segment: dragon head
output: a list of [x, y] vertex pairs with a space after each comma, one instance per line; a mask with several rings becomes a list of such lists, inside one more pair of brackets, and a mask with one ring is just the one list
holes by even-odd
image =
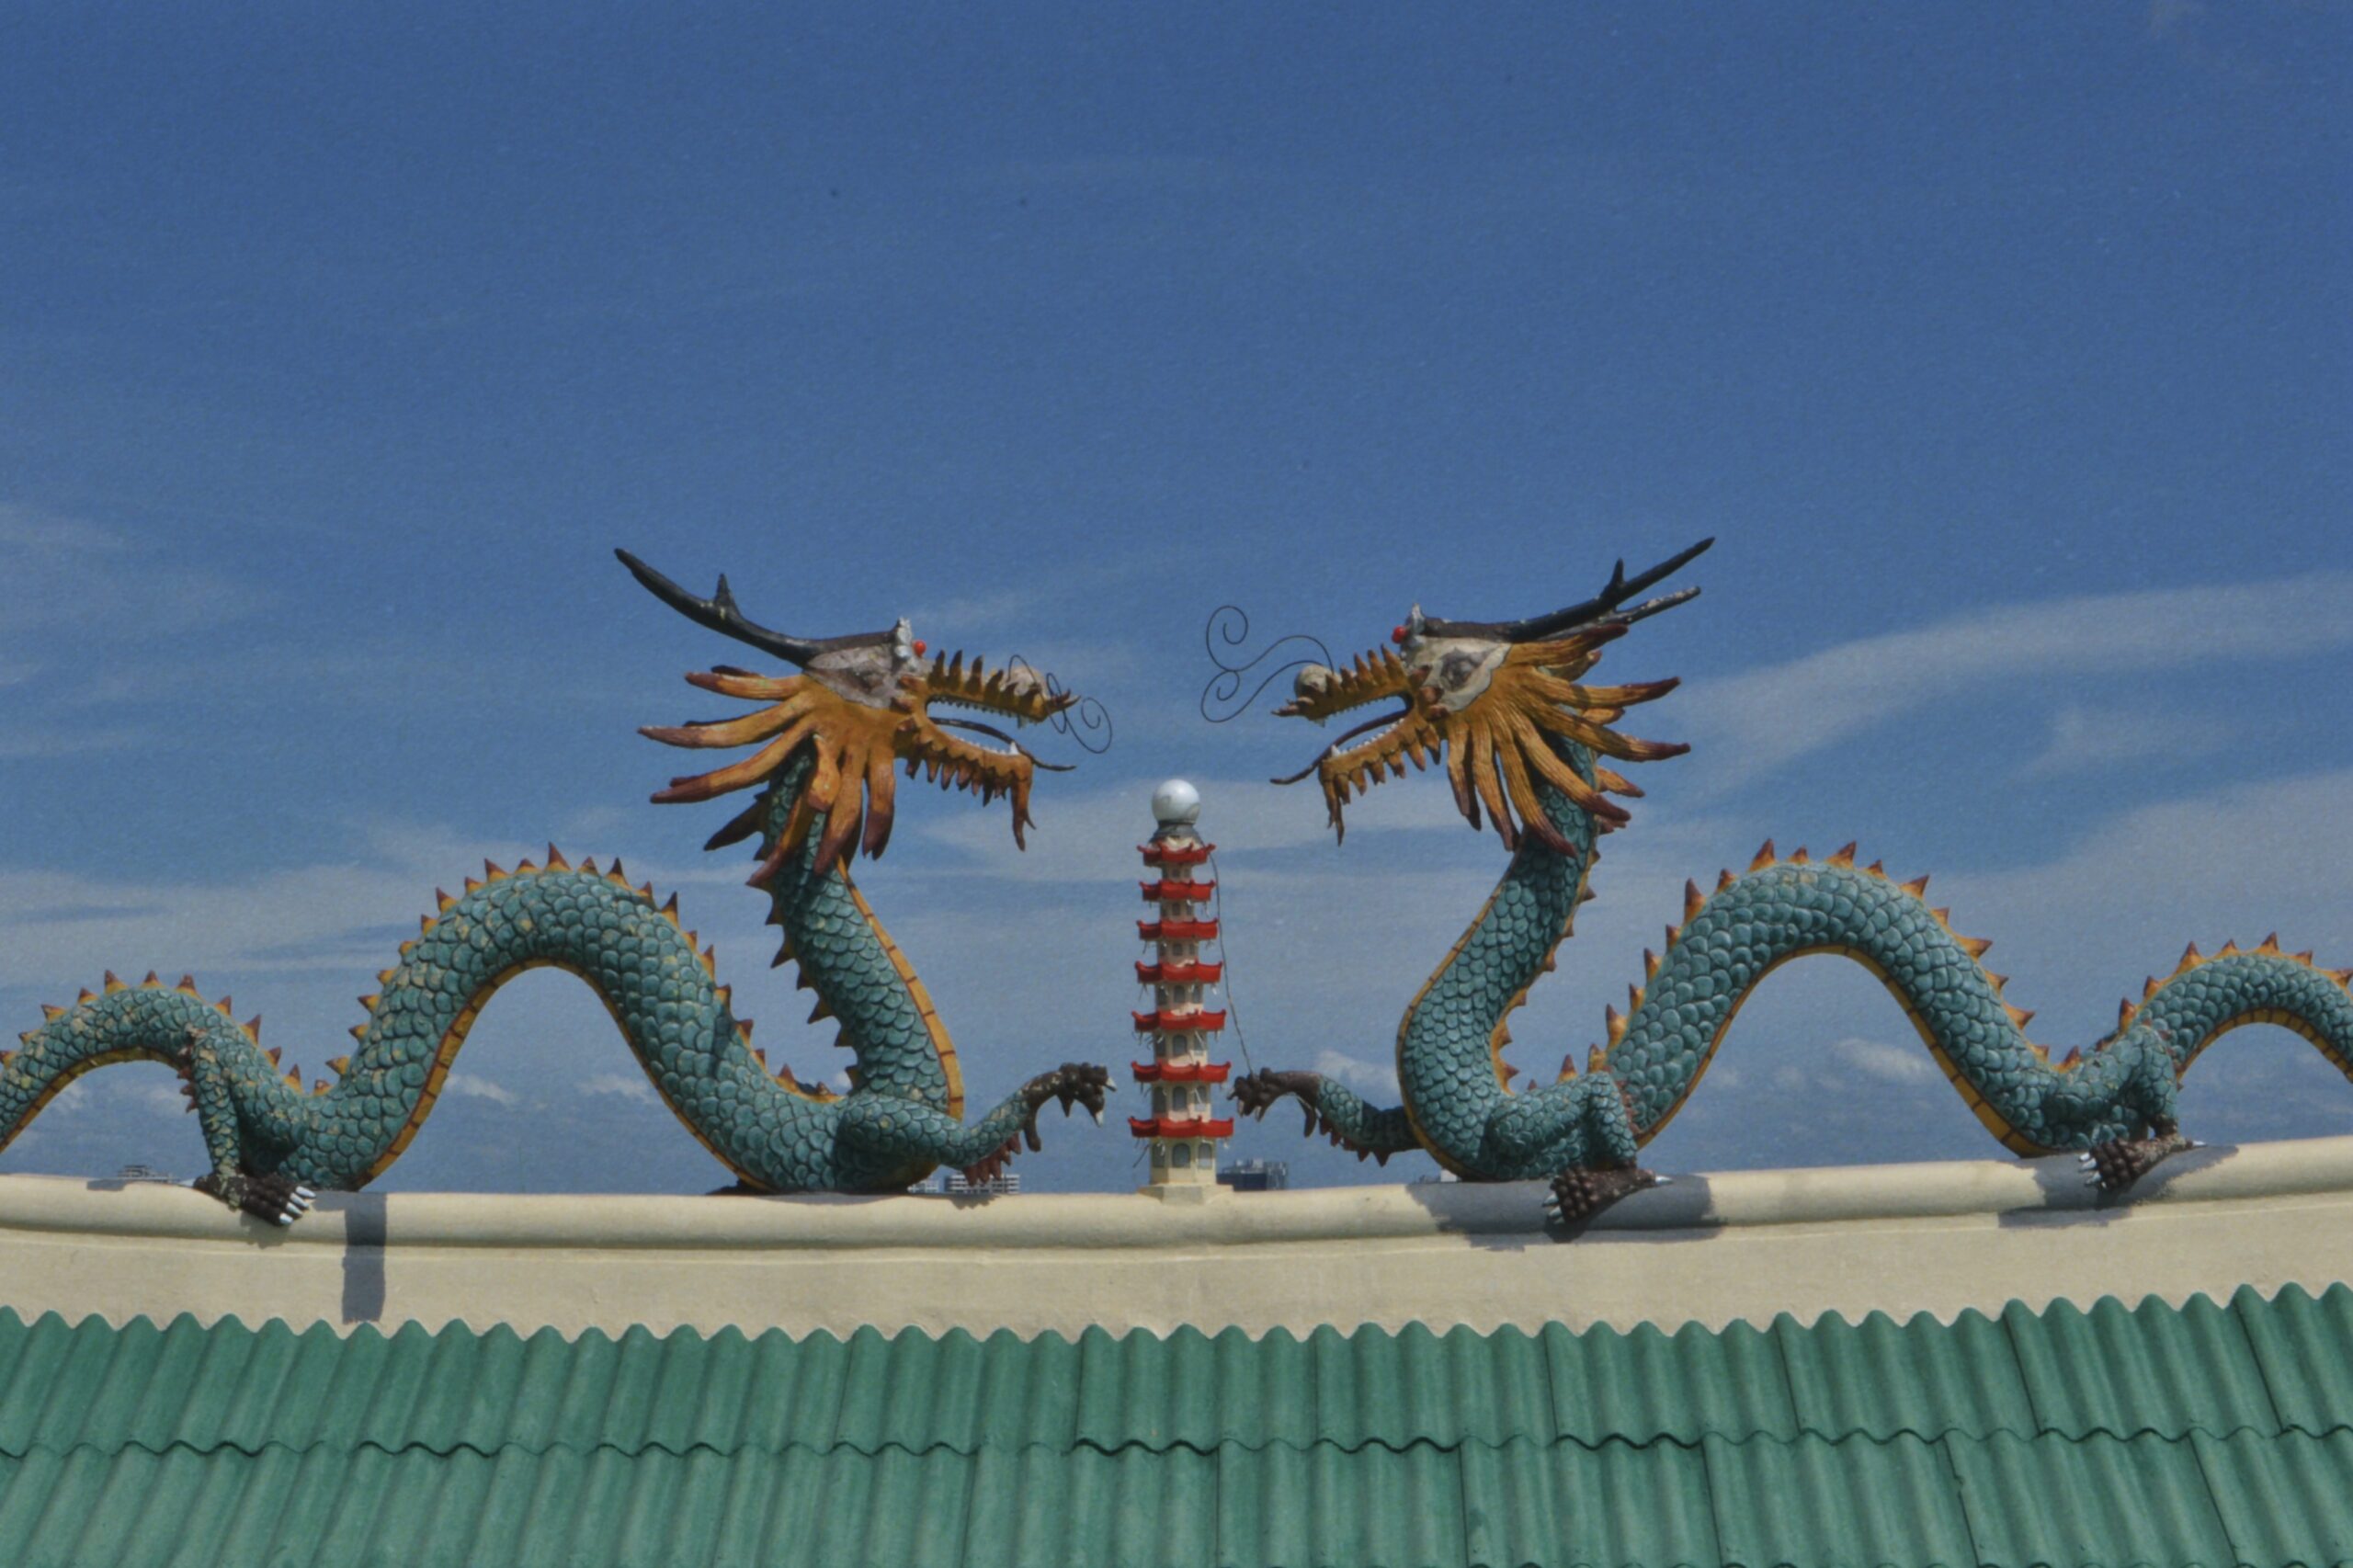
[[[693, 686], [766, 705], [733, 719], [644, 728], [640, 733], [670, 744], [703, 748], [758, 745], [757, 752], [711, 772], [679, 778], [651, 798], [657, 803], [699, 801], [767, 782], [804, 743], [813, 748], [814, 771], [754, 881], [766, 880], [801, 845], [819, 813], [826, 817], [813, 868], [821, 875], [858, 846], [874, 858], [886, 847], [893, 820], [895, 768], [991, 799], [1009, 796], [1016, 844], [1023, 845], [1033, 768], [1067, 769], [1037, 760], [1006, 733], [983, 722], [934, 714], [935, 705], [977, 710], [1026, 724], [1051, 718], [1076, 699], [1025, 665], [986, 672], [980, 659], [931, 654], [904, 618], [884, 631], [813, 640], [788, 636], [753, 623], [742, 614], [722, 574], [710, 598], [694, 597], [623, 550], [618, 558], [656, 597], [699, 624], [787, 660], [803, 673], [776, 678], [725, 665], [686, 676]], [[766, 807], [761, 801], [720, 830], [705, 847], [717, 849], [757, 832]], [[977, 734], [999, 744], [978, 744], [950, 731]]]
[[[1360, 654], [1345, 672], [1311, 664], [1296, 677], [1293, 699], [1276, 712], [1319, 722], [1378, 700], [1397, 699], [1403, 705], [1343, 733], [1310, 767], [1279, 783], [1317, 776], [1335, 830], [1344, 834], [1343, 805], [1352, 795], [1442, 756], [1459, 808], [1474, 828], [1481, 824], [1481, 806], [1506, 847], [1517, 848], [1524, 833], [1558, 850], [1568, 846], [1541, 808], [1538, 787], [1548, 784], [1594, 817], [1604, 831], [1626, 822], [1628, 813], [1604, 792], [1637, 797], [1641, 791], [1601, 760], [1646, 761], [1682, 754], [1688, 746], [1628, 738], [1610, 728], [1630, 706], [1664, 696], [1677, 680], [1613, 687], [1581, 684], [1604, 647], [1636, 622], [1697, 596], [1692, 586], [1631, 607], [1626, 601], [1695, 559], [1714, 541], [1708, 540], [1630, 579], [1621, 560], [1599, 596], [1549, 614], [1513, 622], [1455, 621], [1425, 617], [1417, 606], [1392, 633], [1392, 646]], [[1595, 781], [1589, 782], [1557, 752], [1553, 740], [1571, 741], [1595, 756]]]

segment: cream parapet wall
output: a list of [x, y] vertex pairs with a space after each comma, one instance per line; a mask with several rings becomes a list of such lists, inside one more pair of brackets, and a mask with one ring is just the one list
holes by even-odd
[[1691, 1176], [1626, 1200], [1566, 1244], [1534, 1220], [1531, 1184], [1420, 1184], [1234, 1195], [1175, 1206], [1148, 1196], [675, 1198], [360, 1193], [323, 1196], [320, 1211], [291, 1232], [240, 1218], [180, 1187], [19, 1176], [0, 1178], [0, 1302], [26, 1316], [281, 1319], [296, 1326], [510, 1325], [518, 1332], [694, 1328], [823, 1332], [1107, 1332], [1381, 1326], [1705, 1325], [1883, 1311], [1898, 1318], [2114, 1296], [2128, 1302], [2353, 1281], [2353, 1137], [2205, 1149], [2171, 1163], [2123, 1204], [2088, 1191], [2069, 1159], [1761, 1171]]

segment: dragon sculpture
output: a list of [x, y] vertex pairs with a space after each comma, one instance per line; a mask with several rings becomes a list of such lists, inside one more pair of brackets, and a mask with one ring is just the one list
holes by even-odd
[[[792, 664], [802, 673], [774, 678], [727, 666], [687, 676], [697, 687], [763, 705], [742, 717], [642, 732], [675, 746], [760, 748], [715, 772], [675, 779], [655, 802], [697, 801], [755, 789], [750, 805], [709, 840], [712, 849], [753, 839], [759, 852], [751, 884], [765, 892], [803, 986], [817, 994], [812, 1021], [833, 1016], [856, 1059], [846, 1095], [770, 1070], [676, 904], [630, 882], [620, 866], [571, 865], [551, 846], [545, 864], [495, 868], [439, 902], [369, 996], [356, 1050], [308, 1089], [222, 1001], [208, 1003], [192, 983], [126, 984], [108, 975], [102, 992], [56, 1008], [0, 1061], [0, 1148], [74, 1079], [106, 1063], [144, 1060], [175, 1068], [199, 1119], [211, 1169], [196, 1185], [235, 1209], [290, 1224], [323, 1188], [357, 1190], [392, 1165], [420, 1130], [476, 1017], [497, 989], [525, 970], [553, 966], [581, 976], [604, 1002], [667, 1106], [746, 1188], [762, 1191], [881, 1191], [906, 1187], [940, 1164], [990, 1174], [1024, 1141], [1037, 1148], [1036, 1115], [1049, 1101], [1101, 1113], [1109, 1076], [1103, 1067], [1071, 1064], [1033, 1078], [979, 1119], [966, 1124], [957, 1054], [920, 981], [849, 879], [856, 852], [879, 857], [890, 838], [897, 769], [1011, 803], [1015, 841], [1022, 842], [1035, 758], [999, 729], [931, 710], [950, 704], [1033, 723], [1074, 701], [1031, 671], [926, 654], [904, 619], [887, 631], [813, 641], [783, 635], [745, 619], [722, 577], [712, 598], [697, 598], [624, 551], [619, 558], [657, 597], [699, 623]], [[1003, 747], [975, 744], [952, 732], [977, 733]]]
[[1484, 816], [1513, 858], [1494, 894], [1404, 1014], [1395, 1046], [1403, 1107], [1377, 1109], [1328, 1076], [1267, 1069], [1236, 1080], [1235, 1100], [1259, 1117], [1285, 1095], [1304, 1104], [1308, 1126], [1366, 1156], [1423, 1149], [1462, 1178], [1550, 1180], [1549, 1208], [1572, 1223], [1657, 1180], [1637, 1159], [1690, 1095], [1747, 995], [1779, 965], [1804, 954], [1838, 953], [1869, 969], [1898, 1000], [1938, 1063], [1986, 1129], [2020, 1155], [2078, 1151], [2090, 1182], [2120, 1193], [2166, 1156], [2193, 1145], [2178, 1129], [2177, 1082], [2206, 1046], [2237, 1026], [2266, 1021], [2295, 1030], [2353, 1077], [2353, 971], [2329, 971], [2267, 939], [2254, 950], [2188, 951], [2173, 972], [2122, 1006], [2114, 1032], [2058, 1062], [2024, 1032], [2030, 1015], [2004, 1000], [2005, 978], [1982, 966], [1986, 941], [1959, 936], [1925, 897], [1927, 878], [1900, 883], [1846, 847], [1824, 860], [1777, 857], [1769, 841], [1745, 874], [1722, 873], [1711, 893], [1688, 883], [1683, 912], [1622, 1014], [1612, 1008], [1583, 1074], [1564, 1059], [1557, 1081], [1515, 1095], [1503, 1056], [1509, 1016], [1554, 960], [1586, 891], [1600, 835], [1629, 820], [1610, 797], [1641, 794], [1612, 765], [1671, 757], [1688, 747], [1633, 739], [1613, 729], [1626, 709], [1663, 698], [1677, 683], [1585, 684], [1603, 648], [1641, 620], [1695, 597], [1697, 587], [1629, 603], [1707, 549], [1711, 540], [1630, 579], [1621, 562], [1597, 597], [1530, 620], [1497, 623], [1426, 619], [1416, 608], [1386, 648], [1358, 657], [1346, 672], [1311, 664], [1279, 713], [1318, 721], [1383, 699], [1403, 705], [1344, 734], [1288, 783], [1315, 773], [1336, 832], [1349, 797], [1442, 756], [1458, 807], [1475, 829]]

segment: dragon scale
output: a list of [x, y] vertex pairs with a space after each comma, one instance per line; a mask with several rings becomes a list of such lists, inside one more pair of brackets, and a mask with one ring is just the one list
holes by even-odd
[[2178, 1081], [2200, 1053], [2230, 1029], [2258, 1021], [2292, 1028], [2353, 1077], [2353, 971], [2323, 970], [2268, 937], [2255, 950], [2188, 951], [2175, 971], [2124, 1005], [2111, 1034], [2057, 1062], [2025, 1033], [2031, 1015], [2005, 1001], [2005, 980], [1979, 961], [1990, 944], [1958, 935], [1926, 898], [1927, 878], [1900, 883], [1846, 848], [1824, 861], [1763, 850], [1745, 874], [1722, 873], [1711, 893], [1688, 883], [1684, 912], [1621, 1014], [1614, 1008], [1582, 1074], [1564, 1060], [1559, 1080], [1515, 1095], [1501, 1056], [1510, 1013], [1553, 962], [1586, 889], [1600, 834], [1626, 818], [1602, 793], [1637, 794], [1600, 757], [1650, 760], [1682, 749], [1627, 740], [1607, 728], [1626, 706], [1664, 695], [1673, 683], [1608, 688], [1574, 686], [1604, 642], [1696, 589], [1621, 612], [1622, 600], [1699, 552], [1695, 550], [1629, 584], [1620, 569], [1600, 599], [1533, 623], [1446, 623], [1415, 617], [1394, 635], [1404, 656], [1378, 653], [1346, 674], [1312, 666], [1287, 712], [1319, 719], [1383, 695], [1406, 699], [1380, 736], [1347, 750], [1345, 735], [1317, 762], [1336, 826], [1347, 796], [1441, 752], [1473, 826], [1482, 805], [1513, 854], [1495, 892], [1406, 1010], [1395, 1042], [1403, 1107], [1380, 1109], [1315, 1073], [1263, 1072], [1235, 1084], [1236, 1099], [1258, 1113], [1286, 1094], [1306, 1104], [1309, 1129], [1376, 1158], [1421, 1147], [1456, 1174], [1477, 1180], [1551, 1179], [1559, 1210], [1577, 1219], [1655, 1179], [1637, 1167], [1638, 1154], [1688, 1097], [1745, 1001], [1779, 964], [1808, 954], [1839, 954], [1866, 967], [1896, 998], [1937, 1062], [1985, 1128], [2018, 1154], [2079, 1151], [2097, 1184], [2118, 1191], [2188, 1141], [2178, 1132]]

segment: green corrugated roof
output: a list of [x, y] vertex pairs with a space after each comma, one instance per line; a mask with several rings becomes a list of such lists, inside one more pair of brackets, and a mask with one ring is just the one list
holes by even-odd
[[621, 1335], [358, 1329], [28, 1323], [0, 1310], [0, 1564], [69, 1565], [866, 1563], [1471, 1564], [1665, 1568], [1672, 1564], [2219, 1564], [2353, 1562], [2353, 1290], [2031, 1312], [1701, 1331], [1394, 1332], [1044, 1336]]

